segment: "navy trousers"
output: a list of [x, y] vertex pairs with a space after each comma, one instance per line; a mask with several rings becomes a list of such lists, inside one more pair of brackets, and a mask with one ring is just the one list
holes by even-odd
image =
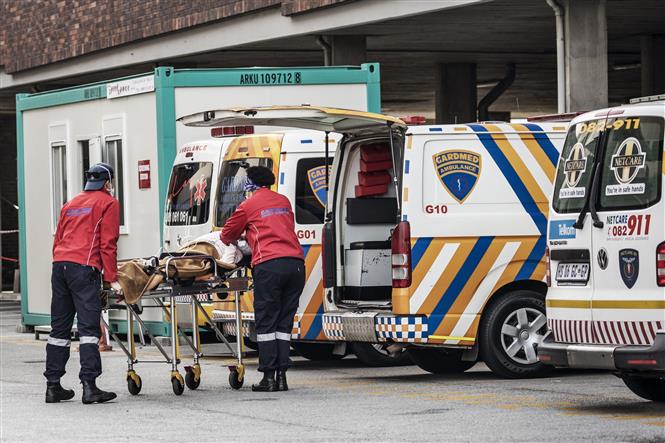
[[277, 370], [287, 370], [289, 366], [290, 342], [294, 318], [305, 282], [305, 268], [303, 260], [295, 258], [278, 258], [256, 265], [253, 269], [255, 323], [259, 353], [259, 372], [271, 372]]
[[83, 381], [94, 381], [102, 372], [101, 358], [98, 348], [100, 333], [101, 301], [100, 297], [101, 283], [101, 275], [99, 271], [92, 267], [69, 262], [54, 262], [52, 270], [51, 332], [46, 347], [46, 369], [44, 374], [48, 381], [58, 381], [66, 373], [65, 369], [70, 353], [70, 346], [71, 330], [75, 314], [77, 318], [77, 326], [80, 339], [80, 368], [79, 378]]

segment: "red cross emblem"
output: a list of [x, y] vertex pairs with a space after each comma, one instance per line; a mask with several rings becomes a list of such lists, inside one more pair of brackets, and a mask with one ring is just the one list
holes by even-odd
[[196, 190], [194, 196], [194, 200], [196, 201], [197, 205], [201, 205], [204, 200], [205, 200], [206, 194], [205, 190], [207, 186], [207, 182], [206, 178], [201, 178], [196, 184]]

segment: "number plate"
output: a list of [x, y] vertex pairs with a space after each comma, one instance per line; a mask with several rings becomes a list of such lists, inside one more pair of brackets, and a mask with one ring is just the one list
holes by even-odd
[[557, 282], [570, 283], [587, 283], [589, 276], [589, 263], [558, 263], [556, 277]]

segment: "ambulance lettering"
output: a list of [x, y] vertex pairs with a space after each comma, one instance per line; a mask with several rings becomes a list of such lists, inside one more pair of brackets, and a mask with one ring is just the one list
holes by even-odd
[[630, 215], [626, 214], [610, 215], [606, 219], [607, 231], [607, 240], [648, 240], [651, 222], [651, 214]]
[[461, 150], [446, 150], [433, 155], [433, 161], [435, 169], [442, 184], [446, 190], [458, 203], [462, 204], [470, 194], [474, 188], [476, 184], [482, 168], [482, 160], [480, 155], [471, 151]]
[[638, 140], [633, 137], [629, 137], [621, 143], [612, 158], [610, 167], [618, 184], [606, 185], [605, 192], [605, 196], [639, 194], [644, 194], [646, 188], [645, 183], [632, 183], [638, 173], [645, 165], [646, 154], [643, 150]]
[[587, 159], [584, 146], [580, 143], [576, 143], [571, 150], [568, 156], [564, 161], [564, 167], [563, 169], [565, 178], [564, 185], [559, 192], [559, 198], [563, 199], [568, 198], [585, 198], [585, 187], [577, 187], [577, 186], [585, 172], [587, 164]]

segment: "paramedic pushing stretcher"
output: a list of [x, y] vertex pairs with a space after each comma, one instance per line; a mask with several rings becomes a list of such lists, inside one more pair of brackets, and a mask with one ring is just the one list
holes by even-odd
[[53, 403], [74, 398], [74, 391], [61, 387], [60, 379], [65, 373], [65, 367], [70, 355], [70, 339], [73, 320], [76, 313], [78, 331], [80, 338], [80, 370], [79, 377], [83, 386], [82, 403], [103, 403], [117, 397], [115, 393], [103, 391], [96, 387], [95, 379], [102, 373], [101, 360], [99, 351], [101, 304], [100, 298], [102, 270], [104, 281], [109, 283], [114, 290], [121, 292], [120, 285], [116, 282], [117, 264], [117, 242], [119, 235], [119, 202], [113, 196], [113, 169], [109, 164], [100, 163], [90, 168], [86, 173], [85, 190], [70, 201], [61, 210], [53, 246], [51, 322], [52, 329], [46, 348], [46, 369], [44, 374], [47, 380], [46, 403]]
[[255, 322], [259, 354], [259, 369], [264, 375], [260, 383], [252, 385], [252, 391], [272, 392], [289, 390], [285, 375], [289, 365], [290, 341], [294, 318], [305, 280], [304, 255], [295, 233], [294, 216], [289, 200], [284, 196], [270, 190], [269, 187], [275, 183], [275, 177], [271, 170], [261, 165], [247, 168], [247, 183], [244, 189], [249, 192], [254, 191], [253, 195], [241, 203], [233, 214], [227, 221], [221, 231], [221, 240], [227, 244], [236, 242], [244, 231], [252, 253]]

